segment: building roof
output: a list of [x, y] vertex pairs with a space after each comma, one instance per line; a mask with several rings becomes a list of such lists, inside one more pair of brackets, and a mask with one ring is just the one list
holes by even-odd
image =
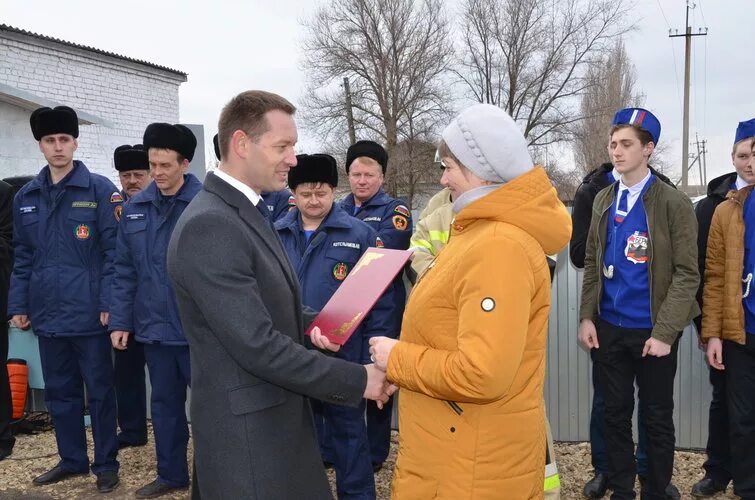
[[167, 67], [155, 64], [142, 60], [132, 58], [92, 47], [71, 42], [39, 34], [4, 24], [0, 23], [0, 32], [6, 32], [24, 35], [47, 41], [58, 43], [64, 45], [119, 59], [161, 70], [176, 74], [187, 78], [187, 73]]

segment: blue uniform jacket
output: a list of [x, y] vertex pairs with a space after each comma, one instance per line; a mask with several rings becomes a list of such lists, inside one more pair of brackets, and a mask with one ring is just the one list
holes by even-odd
[[[340, 201], [340, 206], [347, 214], [363, 221], [376, 231], [385, 248], [403, 250], [409, 249], [413, 227], [411, 213], [408, 208], [401, 200], [389, 197], [381, 187], [374, 196], [355, 211], [354, 196], [350, 194]], [[398, 335], [406, 301], [406, 290], [402, 280], [403, 274], [402, 272], [393, 283], [393, 289], [398, 328], [394, 335]]]
[[8, 310], [9, 315], [27, 314], [35, 334], [47, 337], [63, 337], [105, 334], [106, 330], [100, 323], [100, 313], [109, 311], [117, 226], [116, 218], [122, 204], [122, 196], [111, 181], [104, 177], [90, 172], [81, 161], [74, 161], [74, 169], [56, 185], [51, 184], [49, 166], [45, 166], [36, 177], [20, 190], [14, 200], [14, 269], [12, 274]]
[[[304, 235], [299, 211], [296, 207], [282, 219], [276, 222], [275, 226], [288, 256], [291, 261], [301, 285], [303, 304], [318, 311], [322, 309], [368, 247], [376, 246], [377, 233], [367, 225], [351, 217], [334, 205], [330, 212], [310, 238], [308, 245]], [[369, 338], [376, 336], [395, 336], [397, 325], [393, 308], [392, 288], [390, 286], [377, 302], [369, 315], [336, 355], [353, 362], [369, 363]]]
[[295, 206], [293, 194], [289, 190], [285, 189], [279, 191], [264, 193], [261, 196], [268, 209], [271, 216], [271, 220], [274, 222], [281, 219], [283, 217]]
[[185, 174], [184, 183], [176, 194], [167, 200], [163, 198], [154, 182], [127, 202], [124, 206], [119, 226], [109, 329], [133, 332], [136, 340], [145, 343], [158, 343], [168, 345], [187, 345], [180, 321], [175, 295], [167, 273], [166, 262], [167, 249], [173, 229], [184, 210], [203, 186], [193, 174]]

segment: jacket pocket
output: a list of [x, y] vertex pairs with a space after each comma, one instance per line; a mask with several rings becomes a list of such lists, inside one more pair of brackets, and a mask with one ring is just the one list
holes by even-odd
[[255, 412], [277, 406], [283, 404], [286, 399], [285, 391], [280, 387], [267, 383], [260, 383], [260, 384], [240, 386], [229, 390], [228, 395], [231, 413], [237, 416]]

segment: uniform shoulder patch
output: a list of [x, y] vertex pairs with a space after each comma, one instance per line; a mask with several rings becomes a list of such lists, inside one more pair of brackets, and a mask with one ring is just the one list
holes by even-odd
[[398, 205], [394, 208], [394, 212], [403, 216], [407, 218], [411, 218], [411, 213], [409, 209], [404, 205]]
[[123, 205], [119, 204], [114, 208], [114, 216], [116, 220], [116, 222], [120, 222], [122, 213]]
[[292, 194], [288, 199], [288, 204], [289, 208], [292, 208], [296, 206], [296, 200], [294, 196]]
[[402, 231], [406, 230], [408, 226], [408, 222], [407, 218], [401, 215], [394, 215], [392, 219], [393, 226], [398, 230]]
[[123, 198], [121, 194], [120, 193], [116, 191], [111, 194], [110, 201], [112, 203], [121, 203], [123, 202]]

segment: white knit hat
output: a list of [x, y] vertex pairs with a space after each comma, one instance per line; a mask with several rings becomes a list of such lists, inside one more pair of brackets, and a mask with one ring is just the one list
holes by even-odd
[[527, 148], [527, 142], [515, 121], [501, 108], [488, 104], [475, 104], [461, 112], [442, 133], [442, 139], [460, 162], [475, 175], [481, 179], [497, 183], [509, 181], [533, 169], [533, 163]]

